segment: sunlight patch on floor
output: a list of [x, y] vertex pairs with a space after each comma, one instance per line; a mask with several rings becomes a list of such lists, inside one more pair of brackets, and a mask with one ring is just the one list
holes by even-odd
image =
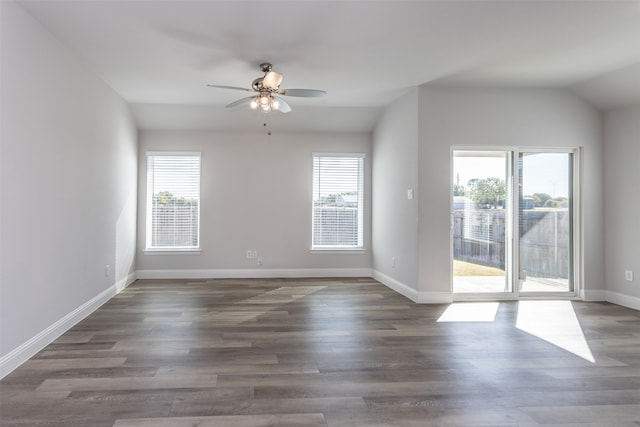
[[594, 364], [595, 360], [574, 310], [570, 301], [519, 301], [518, 308], [516, 327], [521, 330], [537, 337], [574, 354]]
[[493, 322], [495, 319], [499, 304], [498, 302], [483, 302], [481, 303], [457, 303], [451, 304], [439, 318], [436, 322]]

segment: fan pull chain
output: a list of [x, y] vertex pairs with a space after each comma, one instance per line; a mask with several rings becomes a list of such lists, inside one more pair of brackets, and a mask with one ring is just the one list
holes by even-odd
[[263, 123], [263, 127], [265, 128], [267, 137], [269, 137], [272, 135], [271, 128], [270, 118], [268, 115], [266, 118], [265, 116], [265, 120]]

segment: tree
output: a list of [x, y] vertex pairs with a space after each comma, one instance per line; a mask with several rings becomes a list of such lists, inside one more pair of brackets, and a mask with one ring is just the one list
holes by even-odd
[[535, 207], [541, 207], [545, 206], [546, 202], [552, 197], [549, 194], [545, 193], [534, 193], [531, 197], [534, 199], [535, 203]]
[[175, 206], [180, 205], [197, 205], [198, 202], [197, 199], [192, 199], [194, 198], [187, 199], [183, 197], [175, 197], [171, 192], [167, 191], [163, 191], [153, 195], [153, 200], [154, 204], [159, 205], [171, 205]]
[[458, 184], [454, 184], [453, 189], [453, 196], [466, 196], [467, 194], [466, 188], [463, 186]]
[[163, 191], [153, 195], [153, 200], [154, 204], [168, 205], [173, 203], [174, 199], [175, 199], [172, 193], [167, 191]]
[[553, 208], [568, 208], [568, 198], [564, 197], [557, 197], [547, 200], [544, 206], [546, 207]]
[[504, 180], [494, 177], [489, 178], [479, 179], [472, 179], [468, 181], [469, 192], [469, 196], [477, 206], [498, 208], [503, 205], [506, 193], [506, 186]]

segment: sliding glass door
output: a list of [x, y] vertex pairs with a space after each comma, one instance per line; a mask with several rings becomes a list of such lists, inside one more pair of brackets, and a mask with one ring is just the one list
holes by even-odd
[[518, 167], [520, 185], [518, 218], [519, 232], [519, 274], [520, 292], [566, 292], [573, 291], [572, 268], [572, 241], [573, 193], [572, 188], [573, 154], [564, 152], [519, 152]]
[[453, 151], [453, 175], [452, 216], [453, 238], [453, 293], [503, 293], [512, 291], [512, 281], [509, 273], [510, 233], [509, 227], [511, 206], [510, 198], [511, 190], [511, 154], [506, 151]]
[[574, 155], [572, 150], [453, 150], [452, 155], [452, 188], [451, 211], [452, 243], [452, 285], [454, 294], [464, 297], [497, 298], [517, 298], [521, 295], [572, 293], [574, 289], [573, 279], [574, 217]]

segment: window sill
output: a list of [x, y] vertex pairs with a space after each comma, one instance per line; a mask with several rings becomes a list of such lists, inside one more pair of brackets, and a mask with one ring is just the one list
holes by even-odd
[[354, 255], [365, 254], [366, 250], [363, 248], [311, 248], [309, 253], [316, 254], [345, 254]]
[[143, 252], [144, 255], [200, 255], [202, 250], [198, 249], [145, 249]]

